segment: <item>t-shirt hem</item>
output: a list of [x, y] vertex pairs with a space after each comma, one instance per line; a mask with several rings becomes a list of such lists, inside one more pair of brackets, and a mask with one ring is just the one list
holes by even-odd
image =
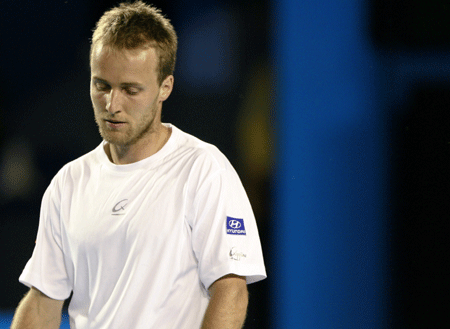
[[245, 277], [247, 284], [251, 284], [262, 280], [268, 277], [267, 275], [264, 269], [263, 269], [258, 266], [252, 266], [249, 265], [245, 266], [234, 267], [224, 266], [220, 266], [213, 269], [206, 275], [203, 282], [207, 290], [215, 281], [227, 275], [232, 274]]
[[67, 299], [70, 295], [70, 293], [68, 296], [64, 297], [62, 295], [58, 295], [57, 293], [47, 290], [49, 289], [44, 288], [42, 284], [38, 283], [39, 280], [35, 278], [25, 278], [21, 275], [19, 278], [19, 282], [30, 288], [34, 287], [35, 288], [44, 294], [52, 299], [62, 301]]

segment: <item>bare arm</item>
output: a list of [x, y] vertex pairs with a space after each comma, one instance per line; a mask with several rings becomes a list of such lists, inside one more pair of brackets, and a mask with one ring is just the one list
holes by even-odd
[[211, 297], [210, 301], [203, 320], [202, 329], [215, 329], [219, 328], [224, 329], [237, 329], [242, 328], [245, 320], [248, 302], [248, 293], [245, 279], [246, 278], [234, 275], [227, 275], [214, 282], [209, 289]]
[[50, 298], [38, 290], [32, 287], [19, 304], [18, 308], [17, 308], [12, 322], [11, 329], [58, 329], [61, 321], [61, 314], [64, 301], [56, 300]]

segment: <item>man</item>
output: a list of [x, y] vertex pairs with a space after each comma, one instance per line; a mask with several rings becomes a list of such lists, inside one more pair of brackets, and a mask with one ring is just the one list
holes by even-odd
[[170, 22], [156, 9], [141, 2], [123, 4], [105, 13], [97, 24], [93, 35], [90, 58], [91, 70], [91, 95], [95, 116], [103, 141], [96, 149], [63, 167], [54, 178], [43, 196], [36, 247], [19, 280], [31, 288], [20, 304], [13, 320], [12, 328], [59, 328], [63, 303], [72, 293], [69, 307], [71, 328], [241, 328], [244, 322], [248, 298], [246, 285], [266, 277], [256, 224], [251, 208], [239, 178], [227, 159], [213, 146], [183, 132], [173, 125], [161, 123], [162, 104], [170, 95], [174, 82], [173, 74], [177, 44], [176, 34]]

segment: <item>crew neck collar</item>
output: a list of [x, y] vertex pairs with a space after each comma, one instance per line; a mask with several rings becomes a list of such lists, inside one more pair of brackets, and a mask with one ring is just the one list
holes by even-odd
[[163, 123], [166, 127], [172, 130], [171, 134], [169, 138], [165, 144], [159, 151], [152, 155], [146, 158], [136, 162], [128, 164], [124, 164], [118, 165], [111, 162], [106, 153], [104, 147], [107, 142], [103, 140], [99, 146], [100, 150], [100, 162], [108, 168], [115, 171], [120, 172], [127, 172], [141, 168], [149, 169], [150, 167], [154, 167], [158, 163], [172, 151], [175, 146], [175, 141], [179, 133], [177, 128], [173, 125], [169, 123]]

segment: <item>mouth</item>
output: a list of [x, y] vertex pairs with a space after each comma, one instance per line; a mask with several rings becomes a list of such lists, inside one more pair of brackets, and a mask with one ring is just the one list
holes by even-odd
[[113, 120], [106, 120], [106, 119], [104, 120], [106, 124], [109, 128], [114, 130], [123, 127], [126, 123], [121, 121]]

